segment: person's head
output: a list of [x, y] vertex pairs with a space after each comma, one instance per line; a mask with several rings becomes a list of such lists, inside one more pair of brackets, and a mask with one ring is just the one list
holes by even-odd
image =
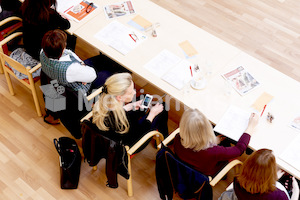
[[187, 109], [183, 114], [180, 121], [179, 128], [180, 126], [180, 131], [181, 143], [185, 148], [189, 148], [194, 150], [195, 151], [200, 151], [200, 150], [208, 148], [217, 144], [217, 140], [212, 128], [212, 126], [208, 119], [198, 110], [196, 109]]
[[42, 48], [45, 54], [48, 58], [59, 59], [61, 56], [65, 48], [66, 48], [67, 36], [65, 32], [61, 30], [57, 29], [53, 30], [51, 30], [44, 34], [42, 41]]
[[275, 157], [272, 152], [272, 150], [266, 149], [261, 149], [250, 155], [250, 156], [244, 163], [241, 168], [241, 173], [237, 176], [237, 180], [243, 189], [252, 194], [261, 193], [265, 193], [276, 190], [277, 171], [277, 167]]
[[49, 15], [52, 10], [51, 9], [51, 5], [55, 10], [57, 2], [56, 0], [26, 0], [22, 3], [21, 10], [23, 18], [23, 19], [29, 23], [36, 24], [39, 22], [48, 22], [49, 20]]
[[115, 127], [112, 127], [117, 131], [115, 132], [124, 133], [128, 132], [129, 124], [125, 112], [123, 108], [124, 103], [132, 102], [134, 96], [136, 93], [134, 89], [134, 84], [131, 75], [128, 73], [119, 73], [113, 75], [107, 79], [103, 87], [102, 92], [98, 101], [95, 105], [93, 109], [93, 122], [97, 125], [99, 129], [105, 131], [110, 129], [105, 123], [105, 118], [109, 117], [109, 112], [112, 111], [114, 119], [111, 121], [114, 121]]

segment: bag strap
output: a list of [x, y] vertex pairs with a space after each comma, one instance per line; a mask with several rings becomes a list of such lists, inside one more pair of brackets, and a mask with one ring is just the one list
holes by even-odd
[[58, 142], [57, 138], [54, 138], [53, 140], [55, 148], [56, 146], [57, 151], [59, 154], [60, 156], [61, 154], [61, 149], [59, 144], [59, 140]]

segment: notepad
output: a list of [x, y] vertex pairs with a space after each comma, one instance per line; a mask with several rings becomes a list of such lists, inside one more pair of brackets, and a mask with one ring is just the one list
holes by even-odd
[[186, 40], [186, 41], [183, 42], [178, 45], [181, 47], [188, 57], [191, 57], [197, 54], [198, 54], [198, 53], [194, 47], [192, 46], [190, 42]]
[[273, 98], [273, 96], [265, 92], [250, 106], [252, 107], [259, 112], [261, 112], [263, 110], [264, 106], [268, 104]]
[[143, 17], [139, 15], [135, 16], [132, 20], [133, 21], [145, 29], [150, 28], [148, 27], [152, 26], [152, 23], [147, 20]]

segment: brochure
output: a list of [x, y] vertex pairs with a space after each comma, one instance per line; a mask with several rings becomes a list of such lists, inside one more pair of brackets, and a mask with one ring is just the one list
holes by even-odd
[[230, 84], [240, 95], [244, 95], [248, 93], [259, 86], [261, 84], [242, 66], [240, 66], [222, 75]]
[[112, 19], [117, 17], [124, 16], [128, 15], [135, 14], [135, 9], [134, 11], [133, 5], [131, 1], [123, 1], [125, 2], [116, 3], [104, 6], [104, 12], [106, 16], [108, 19]]
[[296, 115], [293, 119], [290, 124], [290, 128], [291, 127], [299, 131], [300, 131], [300, 113], [297, 114], [299, 115]]
[[78, 22], [82, 20], [85, 17], [94, 11], [97, 7], [94, 3], [90, 3], [89, 1], [84, 0], [78, 4], [71, 7], [67, 10], [65, 12], [66, 15], [74, 20]]

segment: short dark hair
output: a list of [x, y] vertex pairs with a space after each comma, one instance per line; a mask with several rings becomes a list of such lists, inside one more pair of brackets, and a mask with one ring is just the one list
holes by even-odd
[[66, 47], [67, 38], [67, 34], [64, 31], [57, 29], [53, 30], [51, 30], [46, 33], [43, 37], [42, 42], [42, 47], [45, 53], [48, 58], [59, 59], [61, 56], [63, 52], [63, 51]]

